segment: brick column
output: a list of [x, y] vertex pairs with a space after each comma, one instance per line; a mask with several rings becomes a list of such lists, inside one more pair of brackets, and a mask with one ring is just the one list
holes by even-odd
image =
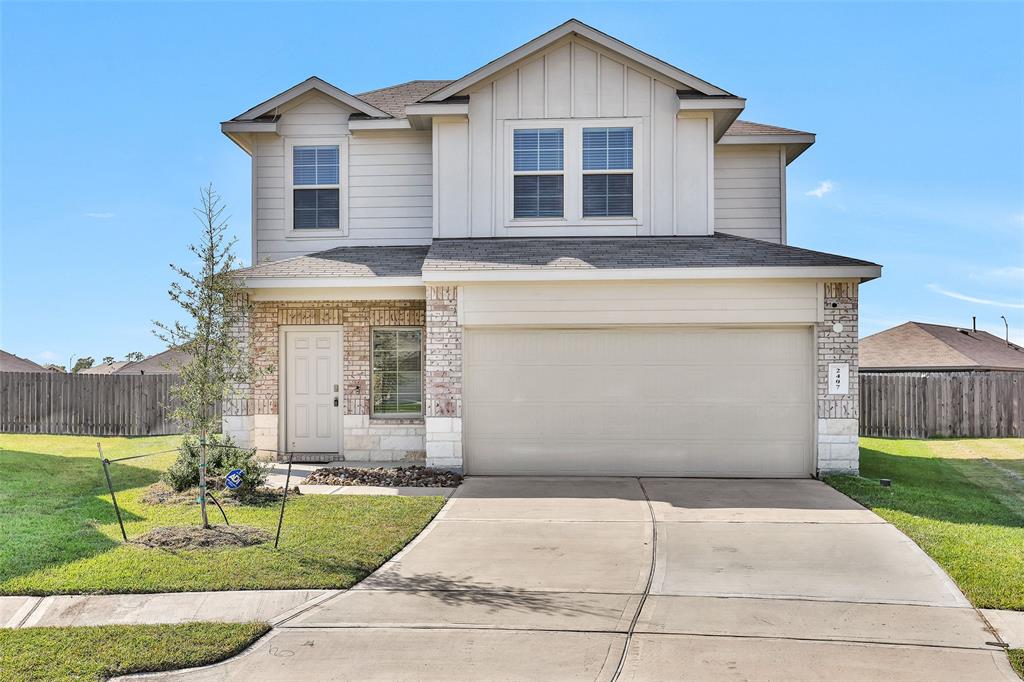
[[426, 289], [426, 346], [424, 394], [425, 398], [425, 442], [427, 466], [459, 470], [463, 469], [462, 448], [462, 330], [458, 321], [458, 292], [455, 286], [437, 286]]
[[[236, 445], [243, 447], [253, 447], [253, 416], [252, 385], [247, 383], [239, 383], [232, 386], [230, 397], [222, 403], [222, 433], [232, 439]], [[250, 342], [251, 327], [249, 315], [244, 313], [237, 321], [231, 331], [231, 335], [242, 350], [245, 355], [252, 350]], [[248, 301], [247, 295], [242, 294], [242, 301], [243, 307]]]
[[[822, 475], [832, 473], [859, 473], [858, 419], [859, 415], [858, 342], [858, 284], [849, 282], [824, 282], [824, 321], [816, 325], [817, 347], [817, 472]], [[828, 368], [829, 363], [843, 363], [849, 366], [848, 393], [842, 395], [830, 394]]]

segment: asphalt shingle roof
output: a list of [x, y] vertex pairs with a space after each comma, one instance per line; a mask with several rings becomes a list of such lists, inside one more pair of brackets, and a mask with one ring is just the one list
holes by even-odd
[[984, 369], [1024, 370], [1024, 349], [986, 332], [941, 325], [920, 323], [911, 321], [864, 338], [860, 342], [860, 368], [865, 370]]
[[425, 246], [357, 246], [353, 247], [342, 247], [270, 263], [261, 264], [238, 270], [237, 274], [244, 277], [260, 277], [279, 278], [302, 277], [324, 278], [343, 277], [420, 277], [423, 262], [429, 247]]
[[737, 119], [727, 130], [725, 135], [733, 136], [754, 135], [812, 135], [812, 133], [765, 124], [742, 120]]
[[448, 80], [416, 80], [355, 95], [361, 100], [397, 118], [406, 118], [405, 111], [406, 106], [414, 103], [454, 81]]
[[[356, 95], [359, 99], [397, 118], [406, 118], [405, 107], [418, 102], [427, 96], [453, 82], [452, 80], [416, 80], [386, 87]], [[727, 130], [725, 135], [731, 136], [754, 135], [808, 135], [813, 133], [737, 119]]]
[[789, 246], [718, 233], [712, 236], [675, 237], [540, 238], [435, 239], [423, 264], [423, 272], [435, 272], [478, 270], [551, 270], [726, 267], [870, 266], [875, 264], [861, 260]]
[[0, 350], [0, 371], [5, 372], [34, 372], [38, 373], [45, 372], [52, 372], [53, 370], [42, 366], [28, 359]]

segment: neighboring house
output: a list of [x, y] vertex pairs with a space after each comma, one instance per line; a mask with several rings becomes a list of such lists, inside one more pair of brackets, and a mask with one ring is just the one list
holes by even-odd
[[112, 362], [106, 362], [87, 368], [78, 371], [76, 374], [93, 375], [104, 375], [115, 374], [122, 368], [129, 364], [127, 361], [114, 361]]
[[57, 371], [51, 368], [45, 367], [27, 359], [15, 355], [2, 350], [0, 350], [0, 372], [24, 372], [49, 373]]
[[253, 266], [241, 271], [254, 309], [247, 333], [258, 358], [272, 370], [225, 410], [224, 429], [239, 441], [309, 460], [419, 460], [476, 474], [551, 474], [788, 477], [857, 470], [857, 325], [859, 284], [881, 276], [875, 263], [787, 246], [785, 168], [815, 141], [810, 133], [737, 120], [745, 100], [573, 19], [499, 58], [454, 81], [415, 81], [354, 96], [314, 76], [222, 124], [222, 131], [252, 157]]
[[1000, 370], [1024, 372], [1024, 349], [1003, 339], [983, 331], [942, 325], [921, 323], [912, 321], [860, 339], [861, 367], [862, 372], [951, 371], [987, 371]]
[[113, 373], [120, 375], [133, 374], [137, 375], [178, 374], [181, 366], [188, 361], [188, 356], [185, 352], [175, 349], [169, 349], [135, 362], [124, 363]]

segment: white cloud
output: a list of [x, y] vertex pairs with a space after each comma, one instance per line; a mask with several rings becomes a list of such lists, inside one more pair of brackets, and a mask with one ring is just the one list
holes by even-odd
[[929, 284], [927, 288], [938, 294], [959, 300], [984, 305], [999, 307], [1018, 309], [1024, 309], [1024, 303], [1015, 303], [998, 301], [980, 298], [945, 289], [938, 285], [934, 284]]
[[40, 360], [46, 362], [53, 362], [59, 359], [57, 353], [47, 350], [38, 353], [36, 357]]
[[1024, 267], [1014, 266], [1001, 267], [988, 269], [982, 272], [981, 276], [986, 279], [1005, 281], [1012, 283], [1024, 283]]
[[819, 199], [823, 197], [834, 190], [835, 186], [831, 180], [822, 180], [815, 189], [806, 192], [806, 196], [811, 196]]
[[116, 215], [112, 212], [88, 212], [84, 214], [87, 218], [100, 219], [109, 219], [114, 217]]

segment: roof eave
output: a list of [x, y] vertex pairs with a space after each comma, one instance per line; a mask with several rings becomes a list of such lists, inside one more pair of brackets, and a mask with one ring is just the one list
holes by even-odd
[[424, 279], [419, 276], [374, 276], [352, 277], [270, 277], [249, 276], [242, 278], [242, 287], [246, 289], [289, 289], [300, 288], [305, 289], [316, 288], [366, 288], [389, 287], [406, 287], [423, 286]]
[[799, 135], [787, 134], [763, 134], [741, 135], [725, 135], [717, 142], [721, 144], [740, 145], [763, 144], [780, 145], [785, 147], [787, 166], [815, 143], [816, 135], [808, 133]]
[[455, 270], [424, 268], [422, 279], [423, 283], [496, 282], [625, 281], [740, 279], [848, 279], [866, 282], [881, 276], [881, 266], [866, 264], [849, 266], [712, 267], [676, 268], [629, 268], [524, 269], [489, 269]]

